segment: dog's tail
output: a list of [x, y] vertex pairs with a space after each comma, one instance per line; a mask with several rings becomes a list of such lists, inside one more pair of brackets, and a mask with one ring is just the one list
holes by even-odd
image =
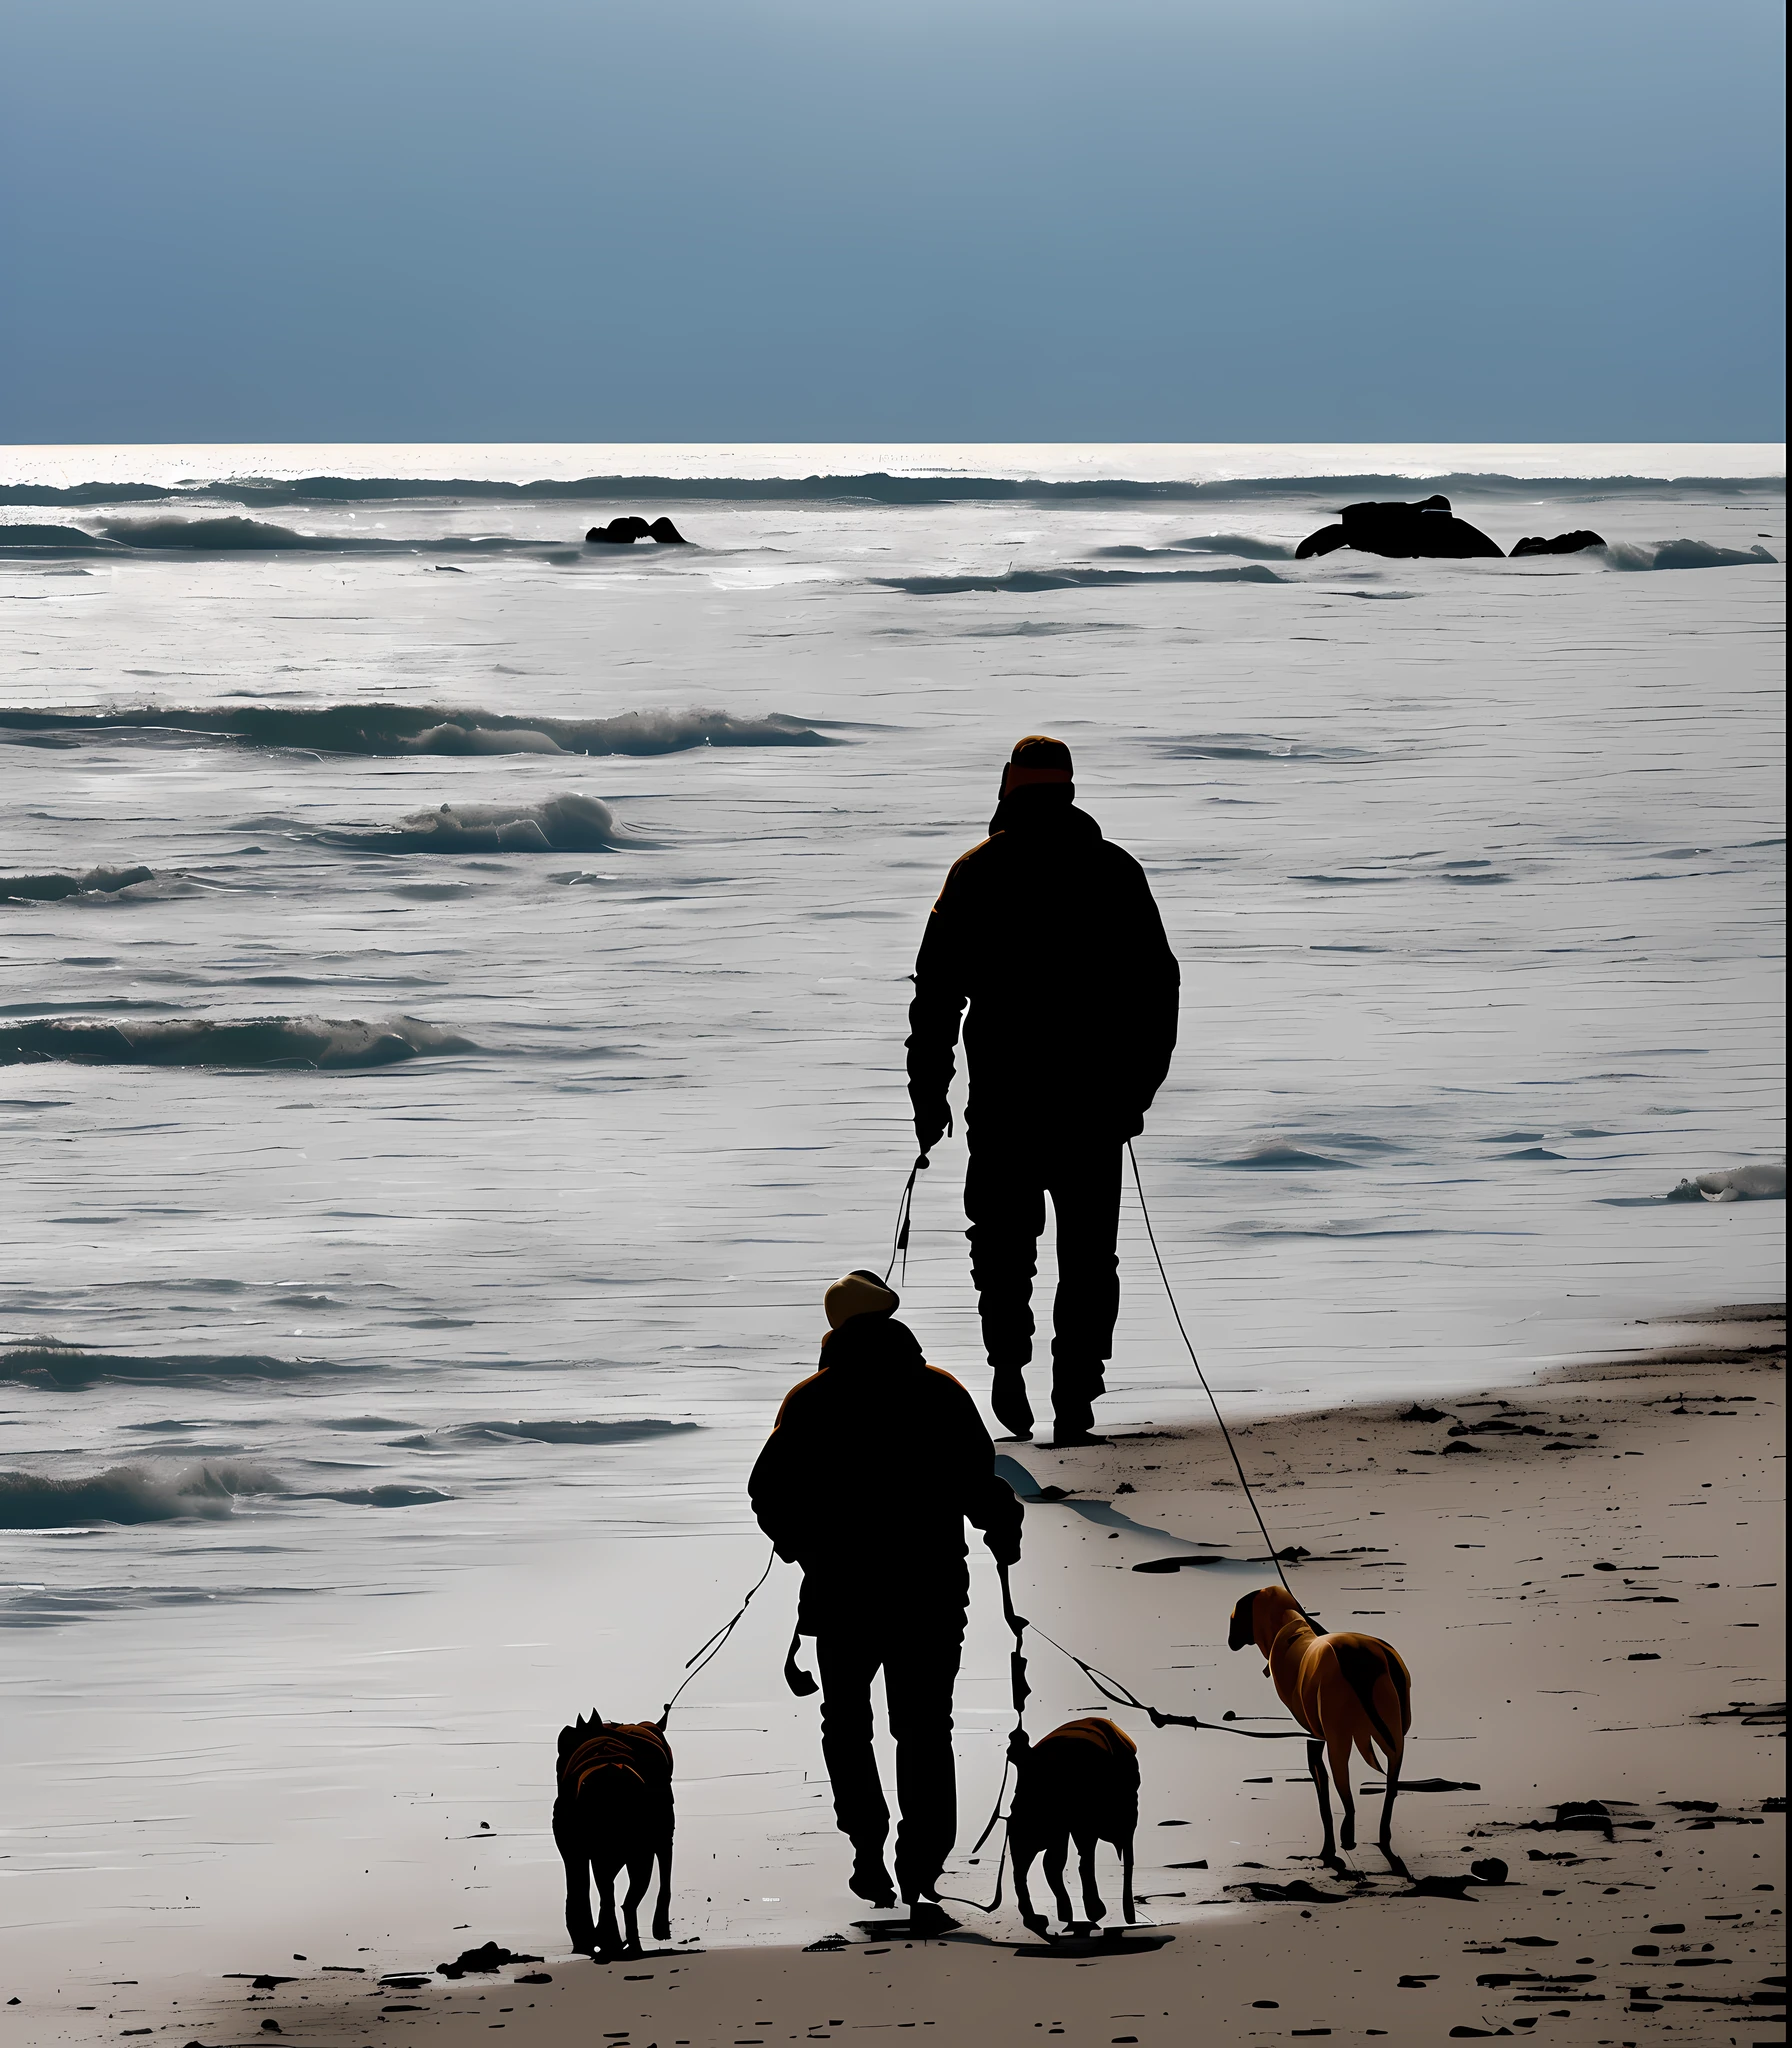
[[[1388, 1757], [1397, 1759], [1403, 1752], [1405, 1735], [1410, 1726], [1410, 1678], [1402, 1661], [1388, 1645], [1372, 1639], [1334, 1640], [1331, 1645], [1339, 1667], [1361, 1707], [1370, 1729]], [[1377, 1766], [1366, 1732], [1358, 1729], [1357, 1746], [1367, 1765]], [[1397, 1735], [1389, 1724], [1391, 1720], [1399, 1725]]]

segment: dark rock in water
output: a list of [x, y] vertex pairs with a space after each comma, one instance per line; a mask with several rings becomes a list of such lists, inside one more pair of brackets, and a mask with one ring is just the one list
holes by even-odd
[[663, 516], [650, 523], [637, 515], [618, 515], [607, 526], [589, 528], [584, 539], [590, 544], [629, 545], [640, 539], [651, 539], [662, 545], [687, 544], [684, 537], [669, 518]]
[[1508, 1880], [1509, 1868], [1505, 1861], [1496, 1857], [1491, 1857], [1471, 1863], [1471, 1871], [1475, 1878], [1487, 1885], [1502, 1885]]
[[619, 515], [606, 526], [589, 529], [585, 537], [587, 543], [618, 545], [628, 545], [639, 539], [651, 537], [652, 531], [647, 521], [633, 515]]
[[1566, 554], [1591, 549], [1603, 549], [1607, 544], [1601, 536], [1589, 530], [1578, 530], [1549, 538], [1536, 536], [1521, 538], [1509, 552], [1513, 558], [1524, 556]]
[[1453, 515], [1448, 498], [1435, 496], [1420, 502], [1370, 501], [1344, 507], [1339, 522], [1307, 537], [1296, 550], [1296, 559], [1305, 559], [1347, 547], [1394, 559], [1502, 557], [1504, 552], [1488, 536]]
[[468, 1973], [494, 1973], [503, 1967], [514, 1964], [539, 1963], [544, 1959], [538, 1955], [515, 1953], [495, 1942], [489, 1941], [476, 1948], [467, 1949], [454, 1962], [437, 1965], [437, 1973], [451, 1980], [457, 1980]]

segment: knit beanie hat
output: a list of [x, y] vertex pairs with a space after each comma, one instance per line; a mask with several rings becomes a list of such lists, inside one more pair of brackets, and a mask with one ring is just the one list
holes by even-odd
[[873, 1273], [863, 1269], [857, 1269], [833, 1283], [824, 1295], [824, 1307], [831, 1332], [839, 1329], [851, 1319], [866, 1314], [885, 1316], [893, 1314], [899, 1305], [899, 1296]]
[[1013, 748], [1010, 761], [1004, 768], [1000, 795], [1005, 799], [1019, 789], [1035, 786], [1058, 786], [1074, 793], [1072, 756], [1066, 743], [1048, 736], [1035, 734], [1023, 737]]

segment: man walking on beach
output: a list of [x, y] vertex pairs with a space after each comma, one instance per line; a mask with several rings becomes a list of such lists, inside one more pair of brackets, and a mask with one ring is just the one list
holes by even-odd
[[[1012, 1490], [994, 1476], [992, 1443], [969, 1394], [953, 1377], [926, 1364], [913, 1333], [894, 1317], [899, 1297], [872, 1274], [859, 1270], [834, 1283], [824, 1296], [828, 1324], [818, 1372], [791, 1389], [748, 1483], [754, 1514], [782, 1557], [803, 1567], [797, 1632], [814, 1636], [822, 1690], [822, 1746], [839, 1826], [855, 1847], [851, 1890], [879, 1907], [891, 1906], [898, 1886], [916, 1931], [950, 1925], [933, 1896], [957, 1830], [951, 1708], [970, 1596], [964, 1522], [978, 1526], [1000, 1566], [1019, 1557], [1021, 1508]], [[872, 1747], [871, 1685], [881, 1666], [896, 1763], [899, 1822], [894, 1886], [883, 1857], [890, 1817]]]
[[1059, 1281], [1054, 1308], [1052, 1400], [1058, 1443], [1093, 1442], [1093, 1401], [1102, 1393], [1119, 1303], [1117, 1240], [1123, 1148], [1137, 1133], [1168, 1068], [1176, 1040], [1179, 972], [1143, 869], [1075, 805], [1071, 752], [1057, 739], [1033, 734], [1018, 742], [1006, 767], [989, 837], [955, 862], [929, 918], [916, 966], [907, 1045], [909, 1087], [919, 1148], [925, 1156], [951, 1127], [948, 1097], [962, 1012], [969, 1081], [965, 1202], [985, 1350], [993, 1372], [992, 1407], [1000, 1423], [1019, 1438], [1034, 1426], [1023, 1373], [1033, 1354], [1032, 1284], [1048, 1194], [1056, 1216]]

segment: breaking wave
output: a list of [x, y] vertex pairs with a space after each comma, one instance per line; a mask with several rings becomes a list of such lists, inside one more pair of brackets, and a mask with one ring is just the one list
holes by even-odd
[[419, 537], [333, 533], [307, 534], [289, 527], [236, 515], [193, 519], [178, 517], [101, 520], [101, 540], [83, 534], [90, 546], [110, 544], [140, 550], [227, 553], [252, 552], [302, 552], [340, 554], [489, 554], [563, 544], [502, 534]]
[[1177, 502], [1226, 502], [1258, 499], [1407, 497], [1429, 493], [1535, 498], [1732, 496], [1752, 489], [1783, 496], [1784, 477], [1585, 477], [1521, 478], [1501, 473], [1454, 473], [1425, 476], [1378, 474], [1245, 478], [1199, 482], [1114, 478], [1055, 481], [966, 476], [898, 477], [878, 472], [784, 478], [603, 476], [518, 483], [473, 479], [311, 477], [291, 480], [246, 479], [172, 485], [90, 482], [64, 487], [27, 483], [0, 487], [0, 506], [107, 506], [127, 504], [228, 503], [255, 509], [405, 500], [616, 502], [691, 501], [775, 502], [852, 499], [896, 505], [925, 505], [972, 501], [1054, 502], [1101, 499]]
[[1287, 760], [1299, 762], [1351, 762], [1374, 758], [1368, 750], [1346, 746], [1324, 745], [1256, 733], [1226, 733], [1199, 736], [1163, 744], [1159, 750], [1169, 758], [1225, 760]]
[[39, 524], [0, 524], [0, 555], [54, 553], [117, 553], [116, 546], [104, 538], [75, 527]]
[[1190, 553], [1225, 555], [1247, 560], [1285, 560], [1295, 558], [1294, 545], [1241, 534], [1220, 533], [1191, 537], [1153, 547], [1134, 545], [1114, 545], [1094, 550], [1098, 558], [1160, 558]]
[[55, 901], [83, 893], [112, 894], [155, 878], [147, 867], [118, 868], [98, 867], [79, 877], [60, 874], [25, 876], [0, 876], [0, 901]]
[[373, 704], [343, 704], [304, 709], [253, 706], [195, 709], [149, 707], [111, 712], [77, 713], [0, 710], [0, 727], [23, 733], [151, 730], [230, 738], [251, 745], [370, 756], [511, 754], [654, 755], [707, 746], [825, 746], [841, 744], [784, 713], [745, 719], [717, 710], [635, 712], [592, 720], [513, 716], [477, 710]]
[[1787, 1176], [1785, 1163], [1755, 1162], [1738, 1167], [1704, 1172], [1680, 1182], [1663, 1199], [1670, 1202], [1699, 1201], [1722, 1203], [1746, 1200], [1785, 1200], [1787, 1190]]
[[520, 1440], [550, 1444], [597, 1445], [638, 1441], [697, 1430], [701, 1426], [693, 1422], [646, 1418], [635, 1420], [596, 1421], [484, 1422], [457, 1426], [452, 1433], [455, 1437], [494, 1440]]
[[94, 1522], [133, 1524], [189, 1518], [218, 1519], [229, 1515], [237, 1496], [282, 1493], [286, 1490], [272, 1474], [255, 1465], [199, 1463], [171, 1476], [153, 1474], [135, 1466], [113, 1467], [87, 1478], [61, 1479], [22, 1471], [0, 1472], [0, 1530], [50, 1529]]
[[471, 1040], [409, 1017], [377, 1021], [275, 1016], [239, 1021], [177, 1018], [122, 1025], [91, 1018], [65, 1017], [32, 1020], [0, 1029], [0, 1066], [58, 1061], [84, 1064], [338, 1070], [380, 1067], [420, 1056], [473, 1052], [479, 1049]]
[[1609, 544], [1603, 551], [1609, 566], [1622, 571], [1688, 569], [1777, 563], [1777, 558], [1757, 544], [1745, 551], [1710, 544], [1687, 537], [1650, 546], [1627, 543]]
[[99, 1352], [46, 1337], [0, 1350], [0, 1380], [78, 1391], [102, 1381], [175, 1384], [205, 1379], [245, 1378], [285, 1380], [318, 1376], [349, 1370], [318, 1359], [290, 1360], [261, 1355], [198, 1354], [140, 1355]]
[[328, 1500], [348, 1505], [382, 1508], [399, 1508], [447, 1501], [453, 1497], [436, 1489], [395, 1484], [383, 1484], [371, 1487], [346, 1489], [302, 1494], [296, 1498], [311, 1500]]
[[1069, 569], [1045, 571], [1011, 570], [1000, 576], [919, 576], [871, 579], [884, 587], [925, 595], [976, 592], [1027, 594], [1060, 589], [1145, 584], [1202, 583], [1280, 583], [1286, 580], [1264, 567], [1254, 565], [1235, 569], [1144, 571]]
[[1226, 1168], [1260, 1171], [1350, 1170], [1357, 1163], [1313, 1153], [1286, 1142], [1268, 1141], [1237, 1157], [1213, 1162]]
[[323, 835], [330, 843], [384, 853], [558, 852], [602, 852], [631, 844], [605, 802], [579, 793], [570, 793], [531, 804], [450, 804], [409, 814], [392, 829], [332, 832]]

